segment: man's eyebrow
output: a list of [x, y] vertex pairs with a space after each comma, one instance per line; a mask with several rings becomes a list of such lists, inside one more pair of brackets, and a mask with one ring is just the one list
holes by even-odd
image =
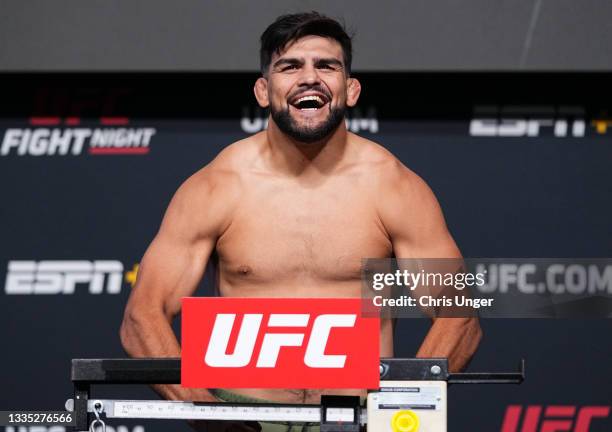
[[278, 60], [273, 64], [273, 67], [277, 67], [283, 65], [288, 65], [303, 64], [303, 60], [296, 58], [282, 58]]
[[[285, 65], [300, 65], [304, 64], [304, 60], [299, 58], [292, 58], [286, 57], [288, 58], [282, 58], [273, 63], [273, 68]], [[313, 60], [316, 65], [333, 65], [338, 67], [343, 68], [344, 66], [343, 62], [333, 57], [328, 58], [317, 58]]]
[[320, 58], [315, 61], [315, 64], [320, 65], [318, 64], [336, 65], [334, 66], [344, 67], [344, 66], [343, 62], [335, 58]]

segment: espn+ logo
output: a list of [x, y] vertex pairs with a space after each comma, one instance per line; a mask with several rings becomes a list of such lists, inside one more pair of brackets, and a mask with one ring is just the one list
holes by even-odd
[[[502, 425], [501, 432], [590, 432], [592, 423], [601, 425], [601, 419], [609, 417], [610, 411], [610, 406], [586, 406], [580, 407], [572, 405], [554, 405], [546, 406], [544, 410], [541, 405], [529, 405], [524, 410], [522, 406], [512, 405], [507, 407]], [[522, 424], [521, 423], [521, 415], [523, 415]]]
[[[86, 288], [89, 294], [120, 294], [124, 278], [124, 266], [120, 261], [114, 260], [51, 260], [35, 261], [15, 260], [8, 263], [5, 284], [5, 294], [10, 295], [35, 295], [74, 294], [78, 287]], [[131, 271], [125, 272], [125, 281], [134, 286], [138, 269], [137, 263]]]
[[585, 137], [586, 123], [584, 116], [584, 108], [577, 106], [519, 106], [505, 105], [503, 106], [478, 106], [474, 107], [475, 118], [471, 119], [469, 127], [469, 136], [522, 137], [537, 137], [550, 131], [554, 137]]
[[365, 318], [360, 315], [361, 299], [340, 299], [220, 298], [184, 298], [182, 309], [182, 372], [181, 385], [188, 387], [231, 388], [377, 388], [379, 384], [379, 319]]

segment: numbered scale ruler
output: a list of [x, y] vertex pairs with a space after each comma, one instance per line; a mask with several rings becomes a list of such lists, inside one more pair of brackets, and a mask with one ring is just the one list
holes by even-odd
[[[88, 401], [88, 412], [94, 413], [96, 406], [101, 406], [101, 412], [109, 418], [136, 418], [161, 419], [252, 421], [275, 422], [300, 422], [313, 423], [321, 421], [321, 407], [317, 405], [295, 405], [261, 404], [254, 405], [242, 404], [218, 404], [175, 401], [112, 400], [96, 399]], [[350, 408], [335, 408], [331, 407], [326, 410], [327, 421], [338, 422], [354, 422], [354, 410]], [[74, 399], [69, 399], [66, 403], [67, 411], [74, 411]], [[366, 424], [366, 414], [362, 412], [359, 420], [361, 424]]]

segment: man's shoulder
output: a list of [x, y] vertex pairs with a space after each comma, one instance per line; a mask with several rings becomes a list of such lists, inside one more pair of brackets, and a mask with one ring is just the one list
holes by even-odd
[[244, 172], [245, 166], [249, 166], [249, 162], [257, 158], [260, 152], [262, 142], [264, 141], [264, 132], [259, 133], [235, 142], [229, 145], [222, 150], [208, 166], [216, 170], [238, 174]]
[[258, 153], [258, 142], [259, 138], [255, 135], [230, 144], [226, 147], [208, 164], [199, 170], [186, 180], [182, 187], [194, 193], [200, 193], [204, 191], [215, 192], [221, 192], [225, 194], [238, 190], [243, 182], [245, 167], [249, 165], [249, 161], [255, 159]]
[[406, 166], [386, 148], [375, 142], [353, 134], [353, 142], [356, 149], [357, 158], [359, 164], [378, 185], [384, 188], [392, 186], [411, 185], [418, 187], [424, 182], [417, 174]]
[[361, 138], [358, 142], [362, 148], [362, 158], [369, 167], [369, 175], [373, 189], [377, 211], [388, 234], [392, 237], [399, 234], [413, 233], [414, 228], [427, 231], [432, 226], [445, 226], [435, 195], [426, 182], [416, 173], [406, 166], [390, 152], [382, 146], [369, 140]]
[[176, 196], [190, 202], [195, 208], [199, 204], [210, 207], [213, 202], [225, 207], [238, 199], [245, 183], [244, 174], [244, 167], [257, 153], [257, 143], [252, 136], [234, 143], [226, 147], [209, 163], [197, 171], [184, 181], [176, 192]]

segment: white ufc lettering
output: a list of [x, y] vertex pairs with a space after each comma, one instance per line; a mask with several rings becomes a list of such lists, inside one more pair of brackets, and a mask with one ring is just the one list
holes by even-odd
[[[207, 365], [213, 367], [233, 367], [237, 368], [247, 366], [251, 361], [260, 330], [263, 314], [245, 314], [238, 332], [235, 348], [231, 354], [227, 353], [230, 337], [237, 314], [217, 314], [204, 360]], [[326, 355], [325, 350], [331, 331], [335, 327], [354, 327], [356, 320], [356, 314], [324, 314], [315, 317], [304, 357], [304, 363], [308, 366], [314, 368], [343, 368], [346, 361], [346, 355]], [[288, 333], [268, 333], [264, 335], [256, 365], [260, 368], [272, 368], [276, 366], [281, 347], [300, 347], [304, 345], [305, 331]], [[271, 314], [268, 320], [267, 327], [286, 327], [307, 328], [311, 314]]]

